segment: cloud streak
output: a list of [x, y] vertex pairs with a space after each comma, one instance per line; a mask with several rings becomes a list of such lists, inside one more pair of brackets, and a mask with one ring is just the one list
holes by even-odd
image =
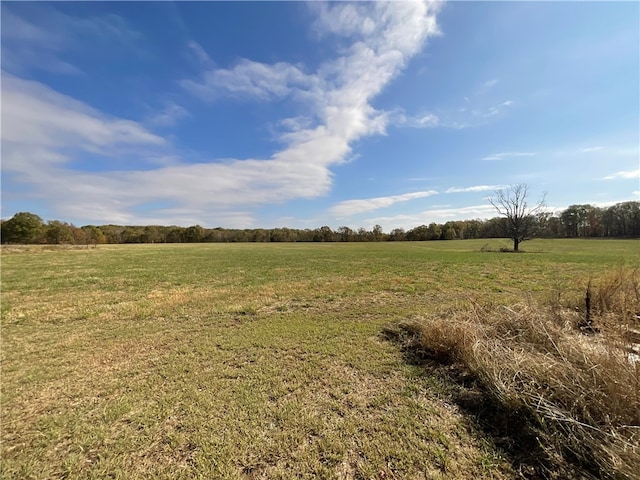
[[[246, 208], [304, 198], [314, 198], [328, 193], [332, 185], [330, 168], [349, 159], [352, 143], [366, 136], [385, 133], [390, 114], [374, 110], [371, 102], [421, 48], [428, 37], [439, 34], [436, 22], [439, 3], [413, 2], [351, 4], [335, 3], [310, 5], [317, 17], [314, 27], [321, 37], [338, 37], [349, 42], [335, 58], [322, 64], [312, 73], [303, 66], [280, 62], [268, 64], [242, 59], [229, 68], [215, 68], [205, 51], [193, 42], [189, 47], [204, 69], [198, 80], [183, 79], [183, 88], [196, 97], [211, 103], [224, 96], [251, 101], [269, 101], [285, 99], [306, 107], [308, 115], [283, 120], [284, 131], [277, 137], [285, 147], [265, 158], [219, 160], [209, 159], [191, 164], [174, 160], [182, 155], [171, 144], [136, 121], [109, 117], [74, 99], [60, 94], [41, 84], [3, 73], [3, 167], [39, 198], [46, 198], [53, 209], [65, 218], [90, 222], [141, 223], [158, 216], [158, 212], [173, 212], [177, 217], [163, 217], [165, 222], [185, 223], [186, 219], [211, 226], [230, 212], [243, 212], [242, 222], [252, 222]], [[89, 167], [80, 172], [71, 165], [88, 153], [103, 158], [120, 158], [98, 172]], [[186, 114], [177, 104], [146, 122], [150, 127], [170, 124]], [[123, 153], [147, 164], [147, 169], [121, 169]], [[158, 167], [157, 158], [171, 158], [171, 164]]]
[[[454, 129], [459, 130], [481, 126], [486, 124], [492, 117], [496, 117], [503, 113], [507, 107], [510, 107], [514, 103], [511, 99], [498, 104], [483, 108], [470, 109], [466, 107], [459, 108], [454, 111], [452, 110], [437, 113], [429, 112], [413, 115], [409, 115], [402, 111], [395, 111], [390, 113], [390, 119], [393, 124], [400, 127], [423, 128], [433, 128], [437, 127]], [[466, 102], [470, 102], [469, 98], [465, 97]]]
[[427, 190], [429, 191], [414, 192], [393, 196], [380, 197], [367, 199], [359, 199], [343, 201], [335, 205], [330, 209], [330, 213], [340, 218], [352, 216], [357, 214], [375, 210], [391, 206], [395, 204], [405, 202], [416, 199], [428, 197], [439, 193], [434, 190]]
[[5, 2], [2, 6], [2, 68], [15, 74], [21, 74], [33, 70], [46, 71], [57, 74], [82, 74], [80, 69], [62, 58], [65, 53], [77, 50], [88, 41], [98, 42], [106, 46], [116, 44], [126, 47], [128, 51], [135, 51], [142, 36], [127, 24], [120, 16], [112, 14], [83, 17], [72, 17], [43, 3], [37, 6], [38, 15], [34, 16], [35, 20], [27, 20], [14, 12], [14, 6], [8, 6]]
[[608, 180], [629, 179], [633, 179], [640, 178], [640, 168], [635, 170], [627, 171], [620, 171], [610, 175], [603, 177], [604, 180]]
[[406, 115], [404, 112], [390, 112], [390, 121], [395, 125], [403, 127], [420, 128], [449, 127], [455, 127], [453, 125], [443, 122], [439, 116], [433, 113], [425, 113], [413, 116]]
[[80, 102], [57, 92], [37, 82], [24, 80], [3, 72], [2, 79], [2, 114], [3, 170], [28, 172], [36, 166], [46, 169], [50, 165], [65, 159], [69, 160], [79, 151], [107, 154], [121, 147], [146, 145], [161, 146], [165, 144], [165, 140], [146, 129], [137, 122], [108, 116]]
[[173, 126], [178, 123], [179, 120], [186, 118], [190, 116], [189, 112], [183, 107], [174, 102], [172, 102], [167, 104], [162, 111], [150, 117], [147, 121], [148, 124], [152, 126], [163, 127], [168, 127]]
[[526, 157], [531, 157], [537, 154], [533, 152], [503, 152], [489, 155], [482, 158], [482, 160], [487, 161], [494, 161], [503, 160], [507, 158]]
[[507, 187], [504, 185], [478, 185], [467, 187], [451, 187], [446, 189], [441, 192], [437, 190], [432, 190], [412, 192], [399, 195], [361, 199], [347, 200], [336, 204], [328, 211], [333, 215], [342, 218], [389, 207], [399, 203], [407, 202], [413, 200], [433, 196], [442, 193], [446, 194], [457, 193], [475, 193], [487, 191], [495, 191]]
[[448, 221], [458, 220], [481, 219], [491, 218], [496, 216], [495, 210], [489, 205], [474, 205], [465, 207], [439, 208], [428, 209], [415, 214], [407, 214], [373, 217], [366, 220], [367, 224], [373, 225], [378, 224], [382, 225], [388, 231], [395, 228], [400, 228], [409, 229], [419, 225], [425, 225], [433, 222], [438, 223], [444, 223]]
[[507, 185], [477, 185], [479, 186], [463, 187], [452, 187], [447, 189], [444, 193], [456, 193], [471, 192], [475, 192], [494, 191], [503, 189], [507, 187]]
[[[285, 97], [295, 91], [306, 90], [312, 87], [315, 80], [313, 76], [306, 75], [296, 66], [283, 62], [279, 62], [271, 65], [252, 61], [247, 59], [242, 59], [231, 69], [214, 69], [205, 71], [199, 81], [188, 79], [181, 81], [182, 86], [188, 91], [197, 96], [209, 101], [215, 100], [221, 97], [230, 95], [240, 99], [258, 99], [266, 101]], [[202, 51], [200, 55], [206, 55]]]

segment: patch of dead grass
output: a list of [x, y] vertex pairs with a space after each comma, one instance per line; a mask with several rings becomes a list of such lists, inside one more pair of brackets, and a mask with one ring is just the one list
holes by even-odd
[[[531, 302], [510, 307], [472, 302], [427, 318], [401, 325], [400, 330], [391, 329], [389, 333], [399, 336], [414, 357], [441, 365], [455, 365], [453, 378], [461, 379], [460, 368], [469, 374], [476, 388], [469, 390], [481, 398], [472, 402], [477, 412], [483, 402], [494, 406], [487, 410], [515, 422], [497, 434], [516, 436], [524, 433], [530, 440], [516, 444], [523, 438], [512, 440], [515, 455], [526, 456], [521, 447], [532, 448], [530, 458], [522, 458], [546, 477], [562, 478], [567, 475], [574, 477], [637, 478], [640, 470], [640, 362], [629, 356], [630, 341], [625, 332], [636, 327], [636, 312], [640, 312], [637, 270], [618, 270], [592, 282], [596, 307], [590, 312], [597, 332], [587, 336], [576, 327], [585, 313], [556, 306], [540, 306]], [[540, 448], [532, 441], [535, 437]]]

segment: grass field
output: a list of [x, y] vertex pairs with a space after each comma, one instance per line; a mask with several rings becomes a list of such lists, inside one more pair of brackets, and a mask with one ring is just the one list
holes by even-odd
[[1, 410], [2, 478], [345, 478], [519, 478], [511, 458], [450, 399], [449, 379], [406, 361], [400, 347], [383, 336], [384, 327], [475, 300], [490, 301], [507, 305], [528, 299], [571, 298], [581, 295], [589, 279], [619, 266], [637, 267], [640, 263], [639, 242], [628, 240], [536, 240], [523, 244], [523, 255], [480, 251], [509, 245], [507, 240], [332, 244], [235, 244], [100, 246], [88, 249], [2, 248]]

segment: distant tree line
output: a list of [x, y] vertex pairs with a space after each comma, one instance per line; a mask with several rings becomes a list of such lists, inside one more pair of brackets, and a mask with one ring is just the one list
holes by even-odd
[[[82, 245], [140, 243], [253, 242], [363, 242], [386, 241], [414, 241], [495, 238], [508, 237], [507, 219], [503, 217], [480, 220], [449, 221], [443, 224], [433, 223], [418, 226], [407, 231], [397, 228], [386, 234], [378, 224], [371, 231], [361, 228], [354, 230], [346, 226], [334, 230], [327, 226], [311, 229], [276, 228], [270, 229], [247, 229], [207, 228], [197, 225], [186, 227], [152, 225], [148, 226], [90, 225], [79, 227], [57, 220], [45, 222], [37, 215], [22, 211], [10, 219], [1, 221], [1, 240], [3, 244], [78, 244]], [[540, 213], [532, 219], [535, 236], [549, 238], [607, 237], [630, 238], [640, 238], [640, 202], [628, 201], [604, 208], [588, 205], [572, 205], [558, 214]]]

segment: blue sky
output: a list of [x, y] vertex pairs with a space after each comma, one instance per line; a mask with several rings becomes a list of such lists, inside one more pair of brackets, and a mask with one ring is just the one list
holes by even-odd
[[581, 202], [602, 205], [640, 199], [639, 130], [639, 46], [640, 4], [633, 2], [453, 2], [445, 3], [153, 2], [2, 2], [2, 218], [23, 210], [78, 224], [165, 224], [233, 227], [370, 227], [379, 223], [385, 231], [456, 219], [487, 218], [495, 216], [485, 197], [503, 186], [527, 182], [534, 202], [546, 191], [549, 208], [558, 209]]

